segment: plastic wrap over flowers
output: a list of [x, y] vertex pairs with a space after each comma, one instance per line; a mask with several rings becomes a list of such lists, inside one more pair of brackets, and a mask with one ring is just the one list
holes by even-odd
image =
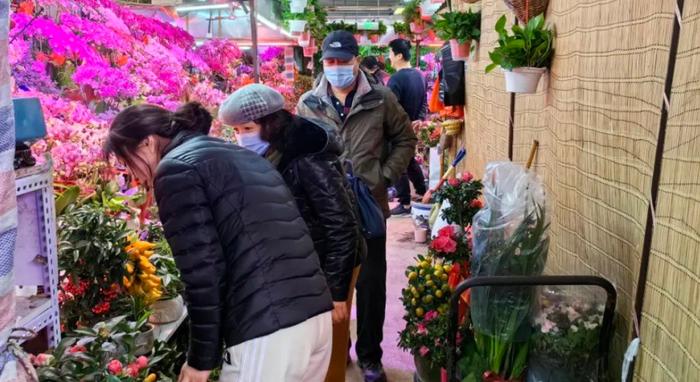
[[[510, 162], [498, 162], [489, 164], [483, 180], [484, 188], [485, 208], [476, 214], [472, 222], [473, 242], [472, 276], [482, 276], [532, 276], [541, 274], [545, 265], [549, 242], [544, 190], [539, 178], [521, 166]], [[477, 345], [487, 360], [491, 371], [505, 378], [519, 378], [525, 370], [530, 332], [529, 316], [534, 305], [534, 288], [510, 287], [481, 287], [473, 289], [471, 314]]]

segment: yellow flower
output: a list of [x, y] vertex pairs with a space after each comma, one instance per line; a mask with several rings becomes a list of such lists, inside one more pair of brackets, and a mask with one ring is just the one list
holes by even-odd
[[157, 378], [156, 374], [152, 373], [151, 372], [144, 380], [144, 382], [155, 382]]
[[122, 282], [123, 280], [123, 284], [128, 290], [131, 287], [132, 283], [132, 282], [128, 277], [124, 276]]
[[133, 274], [134, 272], [134, 267], [132, 263], [127, 261], [126, 268], [128, 274]]

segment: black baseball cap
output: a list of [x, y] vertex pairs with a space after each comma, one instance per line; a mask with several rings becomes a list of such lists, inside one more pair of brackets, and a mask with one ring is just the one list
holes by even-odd
[[359, 48], [356, 40], [352, 33], [342, 30], [337, 30], [328, 34], [324, 40], [322, 46], [322, 59], [329, 59], [350, 60], [359, 55]]

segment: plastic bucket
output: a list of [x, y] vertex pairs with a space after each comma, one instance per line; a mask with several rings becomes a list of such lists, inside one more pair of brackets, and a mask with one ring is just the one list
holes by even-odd
[[414, 222], [417, 221], [419, 217], [424, 217], [425, 221], [429, 221], [431, 211], [433, 207], [433, 203], [428, 203], [412, 202], [411, 207], [411, 212]]
[[539, 81], [542, 75], [546, 70], [546, 68], [519, 67], [521, 68], [515, 68], [511, 71], [505, 71], [504, 69], [506, 84], [506, 91], [514, 93], [535, 93], [537, 89]]

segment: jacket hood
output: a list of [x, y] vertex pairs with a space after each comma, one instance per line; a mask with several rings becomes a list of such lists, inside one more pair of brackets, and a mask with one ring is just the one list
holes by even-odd
[[310, 119], [299, 117], [295, 117], [294, 122], [290, 128], [286, 132], [286, 140], [283, 155], [290, 161], [298, 157], [326, 153], [336, 155], [340, 155], [343, 149], [339, 139], [333, 128], [322, 121], [314, 119]]

